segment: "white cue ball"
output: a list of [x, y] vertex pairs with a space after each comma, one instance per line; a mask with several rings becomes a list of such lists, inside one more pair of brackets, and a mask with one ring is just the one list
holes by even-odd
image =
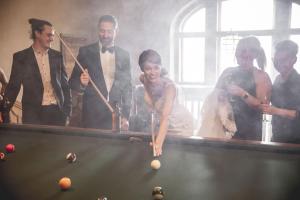
[[159, 160], [156, 159], [152, 161], [151, 164], [151, 168], [155, 170], [158, 170], [161, 166], [161, 164]]

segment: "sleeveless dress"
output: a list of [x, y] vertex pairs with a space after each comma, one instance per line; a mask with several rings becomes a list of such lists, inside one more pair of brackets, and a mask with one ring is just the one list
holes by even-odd
[[[160, 115], [162, 111], [166, 96], [165, 95], [165, 90], [169, 85], [174, 83], [171, 81], [166, 81], [162, 87], [157, 89], [158, 90], [153, 91], [153, 96], [154, 108], [145, 100], [145, 88], [141, 85], [136, 88], [134, 92], [134, 102], [133, 111], [130, 118], [130, 130], [135, 131], [139, 131], [146, 132], [150, 133], [151, 129], [151, 113], [153, 109], [155, 115], [156, 125], [157, 131], [159, 127], [159, 121]], [[183, 105], [179, 104], [178, 99], [176, 94], [171, 114], [169, 116], [169, 130], [177, 130], [176, 133], [180, 135], [193, 135], [193, 118], [191, 114]]]
[[[232, 107], [237, 128], [237, 131], [233, 137], [233, 138], [238, 139], [253, 140], [257, 140], [262, 141], [262, 114], [260, 110], [250, 107], [241, 97], [233, 96], [229, 96], [230, 101], [229, 101]], [[253, 72], [254, 71], [250, 70], [244, 69], [240, 67], [234, 67], [227, 70], [227, 74], [224, 80], [220, 80], [219, 88], [220, 87], [224, 89], [226, 88], [226, 84], [230, 83], [235, 84], [242, 88], [250, 94], [256, 98], [256, 85]]]

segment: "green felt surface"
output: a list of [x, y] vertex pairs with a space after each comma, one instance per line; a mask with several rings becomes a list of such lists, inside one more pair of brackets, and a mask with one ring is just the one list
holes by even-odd
[[[128, 133], [122, 135], [97, 132], [90, 132], [82, 130], [64, 129], [54, 130], [50, 128], [40, 129], [17, 129], [6, 127], [0, 129], [0, 151], [4, 151], [5, 145], [9, 143], [15, 144], [17, 152], [7, 155], [7, 160], [0, 163], [0, 200], [75, 200], [79, 199], [86, 200], [96, 200], [99, 196], [104, 195], [110, 200], [150, 200], [152, 191], [155, 186], [162, 186], [165, 192], [165, 200], [220, 200], [227, 199], [233, 200], [262, 199], [267, 200], [300, 199], [299, 189], [300, 185], [300, 154], [296, 151], [292, 153], [265, 151], [263, 147], [259, 152], [254, 145], [244, 149], [239, 145], [219, 142], [205, 143], [186, 139], [181, 141], [177, 138], [168, 140], [165, 146], [163, 155], [160, 159], [162, 166], [158, 171], [154, 171], [150, 168], [150, 164], [153, 159], [151, 149], [148, 144], [149, 137], [141, 136], [144, 142], [130, 142]], [[65, 176], [72, 179], [72, 188], [67, 191], [61, 191], [58, 185], [59, 179]], [[73, 152], [77, 154], [77, 161], [73, 163], [68, 163], [65, 157], [68, 152]]]

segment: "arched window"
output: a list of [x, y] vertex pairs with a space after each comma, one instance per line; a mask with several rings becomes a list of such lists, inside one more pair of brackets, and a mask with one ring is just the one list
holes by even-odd
[[[182, 22], [179, 29], [181, 34], [179, 36], [179, 43], [180, 49], [179, 55], [180, 60], [178, 81], [183, 82], [200, 83], [205, 81], [204, 76], [204, 57], [205, 43], [204, 36], [200, 36], [205, 32], [205, 9], [204, 8], [197, 10], [185, 18]], [[194, 25], [197, 24], [197, 26]]]
[[[300, 45], [300, 9], [299, 4], [290, 1], [274, 0], [218, 0], [202, 1], [196, 0], [191, 2], [179, 12], [172, 26], [171, 53], [171, 64], [171, 74], [176, 82], [183, 87], [187, 98], [187, 105], [194, 114], [194, 116], [198, 116], [202, 101], [215, 84], [217, 79], [224, 69], [232, 66], [236, 66], [236, 62], [234, 56], [236, 45], [239, 39], [244, 36], [253, 35], [258, 37], [265, 51], [267, 58], [267, 64], [266, 71], [272, 78], [277, 74], [273, 67], [271, 59], [274, 45], [281, 40], [290, 38]], [[298, 70], [300, 68], [298, 63]]]

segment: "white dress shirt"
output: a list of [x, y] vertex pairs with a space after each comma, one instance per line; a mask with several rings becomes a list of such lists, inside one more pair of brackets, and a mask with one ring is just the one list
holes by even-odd
[[116, 69], [115, 62], [115, 54], [114, 52], [112, 53], [108, 51], [107, 51], [104, 53], [103, 54], [101, 50], [102, 46], [103, 45], [99, 44], [100, 46], [100, 57], [102, 69], [106, 85], [108, 91], [109, 93], [111, 89], [115, 78], [115, 67]]
[[43, 52], [36, 50], [33, 48], [36, 60], [37, 60], [38, 65], [42, 80], [44, 91], [43, 89], [43, 94], [42, 105], [50, 105], [57, 104], [57, 101], [55, 95], [54, 90], [51, 83], [50, 68], [48, 51], [44, 52]]

